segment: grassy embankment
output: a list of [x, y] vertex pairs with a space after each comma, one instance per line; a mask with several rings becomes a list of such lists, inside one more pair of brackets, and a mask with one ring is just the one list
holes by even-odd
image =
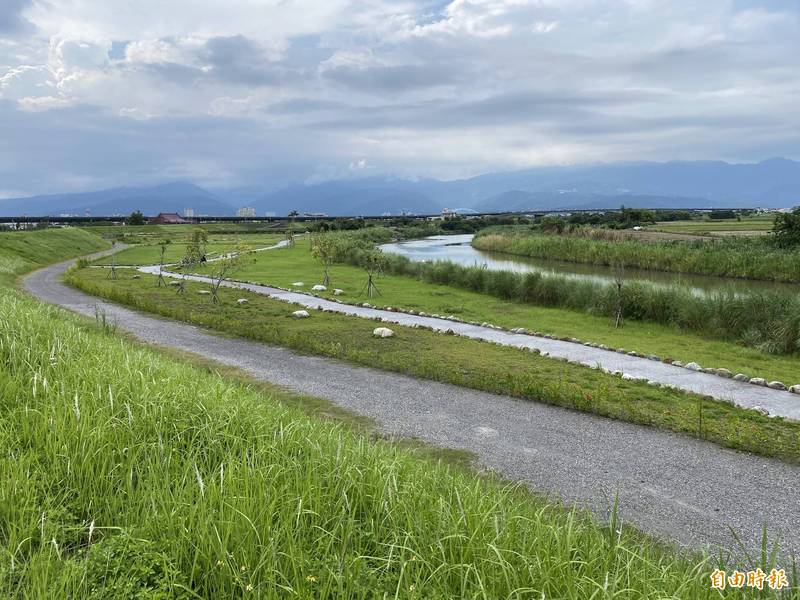
[[[800, 458], [800, 424], [761, 416], [756, 412], [678, 391], [653, 387], [641, 382], [624, 380], [598, 371], [539, 356], [521, 350], [418, 329], [395, 327], [396, 337], [387, 340], [373, 338], [372, 333], [375, 324], [363, 319], [330, 313], [314, 312], [312, 318], [299, 320], [291, 317], [293, 307], [283, 302], [240, 290], [221, 289], [219, 304], [213, 305], [197, 291], [210, 287], [205, 284], [188, 284], [186, 294], [179, 295], [171, 288], [157, 287], [153, 276], [132, 279], [124, 273], [117, 281], [107, 279], [103, 269], [83, 269], [70, 273], [69, 282], [93, 294], [121, 302], [137, 308], [248, 338], [292, 348], [301, 352], [347, 360], [356, 363], [482, 390], [535, 400], [684, 433], [727, 446], [797, 462]], [[291, 251], [279, 250], [285, 258], [270, 254], [273, 261], [285, 260], [294, 265], [292, 273], [296, 276], [303, 268], [292, 259], [307, 254], [301, 247]], [[334, 283], [341, 282], [342, 268], [335, 267]], [[241, 297], [249, 298], [249, 305], [239, 306], [235, 300]], [[387, 280], [381, 280], [382, 291], [388, 289]]]
[[[23, 598], [228, 598], [233, 597], [402, 598], [713, 598], [707, 578], [716, 561], [694, 555], [679, 555], [613, 521], [602, 527], [583, 515], [532, 497], [522, 489], [475, 476], [388, 443], [371, 441], [343, 425], [323, 422], [280, 403], [293, 397], [277, 390], [267, 394], [139, 346], [3, 287], [0, 291], [0, 559], [0, 595]], [[0, 234], [0, 254], [4, 284], [31, 267], [102, 247], [102, 241], [48, 233], [23, 246], [29, 255], [20, 260]], [[760, 566], [767, 571], [773, 566], [766, 558]]]
[[623, 265], [627, 267], [692, 274], [793, 282], [800, 282], [800, 250], [781, 250], [767, 239], [729, 238], [710, 241], [670, 241], [606, 240], [577, 235], [554, 235], [518, 230], [505, 231], [501, 228], [496, 228], [474, 238], [474, 248], [537, 258], [545, 258], [607, 266]]

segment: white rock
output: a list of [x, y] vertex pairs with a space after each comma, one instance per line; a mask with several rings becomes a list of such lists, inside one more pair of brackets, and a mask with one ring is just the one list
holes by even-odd
[[750, 378], [749, 383], [756, 385], [762, 386], [766, 386], [767, 384], [766, 380], [765, 379], [756, 377], [757, 378]]
[[783, 390], [781, 391], [787, 390], [787, 386], [783, 383], [779, 381], [772, 381], [767, 384], [767, 387], [777, 390]]
[[245, 298], [241, 298], [237, 300], [237, 304], [242, 305], [248, 304], [249, 302], [249, 300]]
[[324, 286], [320, 284], [317, 284], [311, 287], [312, 291], [323, 292], [327, 290], [326, 286]]
[[750, 378], [746, 375], [741, 373], [739, 373], [735, 375], [734, 374], [733, 379], [740, 382], [749, 382]]
[[333, 290], [333, 294], [336, 296], [342, 295], [345, 292], [341, 289], [337, 289], [339, 288]]
[[732, 378], [733, 375], [732, 372], [726, 369], [722, 368], [716, 368], [715, 371], [716, 375], [726, 378]]
[[299, 311], [294, 311], [292, 314], [293, 317], [298, 318], [307, 318], [310, 316], [308, 311], [304, 310], [297, 310]]
[[768, 410], [760, 406], [755, 406], [751, 409], [755, 411], [756, 411], [763, 415], [767, 416], [769, 414]]
[[686, 363], [685, 368], [694, 371], [701, 371], [702, 367], [697, 363], [695, 362], [691, 362], [687, 364]]
[[198, 294], [205, 295], [210, 295], [211, 293], [211, 291], [207, 290], [200, 290], [199, 289]]
[[179, 281], [172, 281], [168, 282], [168, 285], [173, 286], [177, 286], [181, 285], [181, 282]]
[[384, 327], [379, 327], [374, 329], [373, 334], [375, 337], [386, 338], [393, 337], [395, 333], [391, 329]]
[[292, 286], [297, 287], [302, 287], [304, 286], [304, 282], [299, 281], [293, 283]]
[[800, 384], [798, 384], [791, 386], [789, 389], [790, 392], [796, 394], [800, 394]]
[[132, 279], [141, 279], [141, 275], [137, 274], [136, 274], [132, 276]]

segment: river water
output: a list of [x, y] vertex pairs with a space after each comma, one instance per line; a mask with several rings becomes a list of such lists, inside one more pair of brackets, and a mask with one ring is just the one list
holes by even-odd
[[[612, 267], [545, 259], [530, 258], [501, 253], [480, 251], [471, 246], [472, 234], [434, 236], [422, 239], [381, 245], [380, 249], [385, 252], [404, 256], [414, 261], [448, 261], [467, 266], [484, 266], [489, 269], [519, 272], [536, 272], [545, 275], [558, 275], [576, 279], [595, 281], [601, 283], [614, 283], [616, 273]], [[640, 281], [659, 286], [683, 285], [691, 288], [693, 292], [700, 294], [717, 291], [732, 290], [738, 293], [749, 293], [763, 291], [780, 291], [798, 293], [800, 287], [794, 284], [675, 273], [630, 268], [626, 268], [624, 274], [625, 281]]]

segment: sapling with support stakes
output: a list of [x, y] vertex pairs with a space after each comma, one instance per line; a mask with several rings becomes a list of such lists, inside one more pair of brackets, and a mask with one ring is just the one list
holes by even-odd
[[314, 237], [311, 244], [311, 254], [322, 264], [324, 271], [324, 276], [321, 284], [326, 287], [330, 287], [330, 269], [333, 263], [336, 251], [335, 247], [336, 241], [331, 235], [321, 234]]
[[163, 276], [163, 269], [165, 260], [165, 254], [168, 241], [163, 241], [159, 244], [160, 248], [160, 257], [159, 270], [157, 282], [157, 287], [166, 286], [166, 282]]
[[112, 260], [110, 269], [107, 275], [107, 279], [111, 279], [116, 280], [117, 278], [116, 261], [116, 257], [112, 255]]
[[362, 265], [368, 276], [367, 282], [359, 295], [363, 294], [366, 290], [367, 298], [371, 298], [375, 295], [381, 295], [375, 283], [376, 276], [382, 273], [386, 263], [386, 256], [379, 250], [376, 249], [369, 252], [363, 261]]
[[614, 314], [614, 327], [619, 328], [622, 323], [623, 305], [624, 268], [624, 263], [620, 262], [615, 265], [616, 304]]
[[223, 282], [231, 278], [234, 274], [253, 261], [253, 256], [252, 251], [249, 247], [242, 245], [237, 245], [235, 250], [219, 259], [213, 261], [209, 263], [211, 265], [210, 274], [212, 281], [211, 297], [210, 299], [212, 303], [219, 303], [218, 292]]

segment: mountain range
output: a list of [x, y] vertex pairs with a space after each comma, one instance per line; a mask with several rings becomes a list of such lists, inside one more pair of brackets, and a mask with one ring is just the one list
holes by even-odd
[[295, 184], [273, 192], [259, 185], [209, 191], [186, 181], [147, 187], [124, 187], [98, 191], [0, 200], [0, 216], [57, 216], [63, 214], [113, 216], [140, 210], [147, 215], [193, 209], [195, 215], [229, 216], [242, 206], [254, 207], [258, 216], [268, 213], [281, 216], [293, 211], [333, 215], [434, 214], [445, 208], [487, 212], [613, 208], [622, 205], [651, 208], [788, 207], [800, 204], [800, 161], [777, 158], [755, 163], [735, 164], [718, 161], [646, 162], [533, 168], [517, 171], [492, 173], [455, 181], [377, 177], [335, 180], [311, 184]]

